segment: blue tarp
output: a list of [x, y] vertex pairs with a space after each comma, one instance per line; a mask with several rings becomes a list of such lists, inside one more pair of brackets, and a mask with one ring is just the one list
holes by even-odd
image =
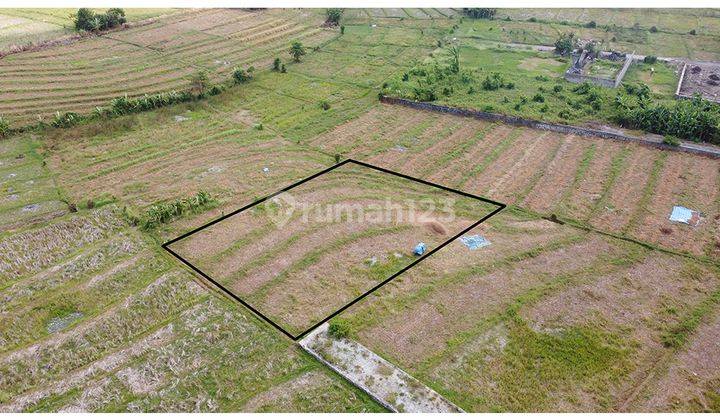
[[474, 250], [488, 246], [492, 243], [480, 235], [472, 235], [470, 236], [464, 236], [460, 238], [460, 241], [470, 249]]
[[426, 250], [426, 245], [422, 242], [418, 244], [417, 244], [414, 249], [414, 254], [419, 256], [424, 254]]
[[700, 220], [700, 213], [682, 206], [674, 206], [670, 215], [669, 220], [672, 221], [679, 222], [694, 226], [697, 226]]

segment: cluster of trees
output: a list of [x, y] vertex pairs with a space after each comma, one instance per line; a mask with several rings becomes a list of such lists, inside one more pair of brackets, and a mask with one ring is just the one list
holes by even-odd
[[482, 19], [493, 19], [496, 14], [497, 9], [491, 8], [463, 8], [462, 10], [464, 14], [471, 18]]
[[106, 13], [96, 13], [89, 9], [85, 8], [80, 8], [74, 16], [74, 22], [76, 30], [95, 31], [111, 29], [126, 23], [125, 12], [122, 8], [114, 8], [108, 9]]

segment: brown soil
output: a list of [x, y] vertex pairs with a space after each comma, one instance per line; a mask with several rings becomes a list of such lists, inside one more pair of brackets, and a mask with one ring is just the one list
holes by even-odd
[[587, 139], [574, 136], [566, 136], [565, 141], [554, 160], [549, 164], [546, 172], [523, 202], [522, 205], [539, 212], [546, 212], [552, 210], [557, 206], [565, 190], [572, 185], [576, 171], [582, 157], [583, 153], [590, 143]]
[[513, 128], [507, 125], [497, 125], [479, 141], [464, 154], [450, 163], [442, 168], [436, 168], [435, 174], [431, 175], [430, 179], [448, 186], [457, 186], [464, 174], [472, 170], [489, 153], [504, 139], [513, 131]]
[[[718, 190], [718, 161], [685, 154], [669, 154], [658, 183], [649, 205], [645, 216], [630, 233], [644, 240], [667, 247], [684, 249], [697, 254], [702, 254], [712, 234], [712, 223], [706, 222], [717, 214], [716, 201]], [[696, 227], [668, 221], [673, 205], [680, 205], [697, 210], [705, 215], [705, 219]], [[672, 227], [672, 234], [665, 234], [660, 231], [664, 227]]]
[[597, 214], [590, 222], [595, 226], [601, 229], [617, 232], [627, 225], [637, 209], [638, 204], [643, 194], [643, 190], [649, 179], [653, 164], [658, 152], [652, 149], [643, 147], [633, 147], [632, 153], [626, 157], [624, 168], [618, 176], [614, 184], [609, 191], [606, 205], [598, 210]]
[[[561, 137], [549, 132], [544, 133], [538, 133], [537, 141], [532, 142], [520, 159], [507, 169], [490, 183], [490, 188], [486, 191], [487, 196], [496, 200], [509, 204], [513, 204], [516, 200], [516, 196], [526, 188], [532, 180], [534, 174], [542, 170], [547, 164], [551, 156], [560, 145]], [[489, 173], [486, 178], [490, 179], [491, 175]]]
[[444, 225], [438, 221], [432, 220], [430, 221], [423, 222], [423, 226], [427, 229], [433, 233], [441, 235], [446, 235], [447, 231]]
[[[415, 153], [409, 156], [401, 168], [401, 172], [424, 178], [427, 175], [431, 175], [438, 166], [434, 163], [437, 159], [441, 159], [466, 142], [478, 131], [484, 127], [489, 123], [482, 123], [476, 120], [467, 120], [460, 126], [454, 127], [451, 133], [444, 138], [440, 139], [429, 148], [420, 153]], [[455, 122], [461, 122], [458, 118]]]
[[573, 272], [596, 262], [605, 254], [612, 251], [612, 247], [601, 238], [593, 238], [585, 242], [555, 251], [549, 251], [538, 256], [514, 264], [512, 268], [502, 269], [483, 275], [467, 277], [462, 282], [448, 285], [438, 288], [414, 307], [407, 308], [401, 313], [391, 315], [376, 326], [360, 332], [363, 342], [391, 354], [401, 360], [404, 367], [414, 368], [420, 362], [443, 348], [446, 341], [460, 332], [471, 328], [480, 320], [499, 310], [522, 291], [539, 284], [553, 276]]
[[[418, 161], [422, 160], [434, 148], [442, 148], [438, 145], [436, 137], [439, 133], [448, 129], [448, 127], [456, 129], [459, 125], [458, 119], [446, 115], [442, 115], [431, 120], [431, 124], [415, 137], [410, 139], [411, 145], [407, 147], [408, 151], [400, 152], [393, 149], [397, 142], [398, 135], [392, 136], [393, 132], [384, 137], [391, 140], [387, 145], [387, 150], [383, 153], [371, 157], [370, 161], [381, 166], [402, 172], [406, 171], [405, 167], [412, 166]], [[410, 117], [414, 121], [403, 133], [407, 132], [424, 120], [433, 116], [422, 113], [414, 114]], [[418, 176], [418, 174], [407, 173], [409, 175]]]
[[[716, 409], [702, 392], [706, 389], [718, 394], [717, 384], [720, 370], [720, 317], [716, 312], [709, 322], [699, 327], [686, 349], [679, 353], [673, 361], [667, 372], [649, 392], [650, 398], [635, 408], [639, 411], [712, 411]], [[711, 385], [713, 381], [716, 386]]]
[[596, 151], [583, 179], [579, 180], [577, 187], [571, 194], [564, 205], [566, 211], [575, 219], [580, 220], [584, 220], [588, 219], [601, 197], [605, 186], [609, 181], [610, 173], [610, 169], [613, 158], [625, 148], [618, 142], [609, 142], [605, 140], [598, 140], [596, 143]]

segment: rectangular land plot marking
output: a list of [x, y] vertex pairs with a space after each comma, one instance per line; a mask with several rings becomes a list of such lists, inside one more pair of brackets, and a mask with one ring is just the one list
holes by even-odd
[[[482, 223], [505, 208], [504, 204], [352, 159], [348, 159], [164, 243], [163, 248], [205, 279], [293, 340], [299, 339]], [[422, 240], [429, 243], [428, 251], [417, 257], [406, 251]], [[328, 315], [311, 312], [332, 299], [339, 309], [327, 309]], [[303, 239], [326, 246], [319, 246], [304, 254]], [[323, 264], [340, 271], [338, 275], [311, 272], [322, 269]], [[385, 253], [378, 266], [378, 256], [357, 260], [368, 251]], [[397, 214], [397, 219], [379, 221], [362, 219]], [[315, 197], [324, 192], [331, 197], [330, 204]], [[333, 261], [333, 250], [349, 248]], [[386, 193], [384, 213], [377, 203]], [[307, 311], [296, 308], [303, 303], [302, 299], [314, 301], [306, 302]], [[352, 187], [367, 189], [367, 194], [358, 194]], [[401, 193], [410, 197], [399, 205]], [[446, 203], [441, 211], [436, 212], [437, 203]], [[320, 222], [310, 221], [311, 217], [325, 218]], [[294, 250], [302, 259], [292, 260]], [[474, 206], [484, 209], [480, 217]], [[283, 238], [298, 229], [299, 234]], [[400, 187], [400, 191], [387, 191], [393, 187]], [[454, 225], [452, 230], [445, 228], [445, 224]], [[341, 258], [352, 259], [344, 264]], [[263, 250], [263, 240], [269, 248]], [[418, 213], [415, 202], [420, 202]], [[359, 222], [352, 220], [358, 214]], [[459, 230], [455, 235], [447, 232]]]

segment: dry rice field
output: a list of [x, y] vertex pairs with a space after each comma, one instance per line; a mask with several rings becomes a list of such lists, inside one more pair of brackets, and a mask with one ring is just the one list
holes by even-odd
[[173, 14], [158, 20], [152, 24], [82, 40], [65, 46], [27, 53], [11, 55], [0, 60], [0, 114], [16, 125], [33, 122], [53, 114], [57, 111], [86, 113], [98, 106], [107, 105], [111, 99], [122, 96], [139, 96], [177, 89], [184, 89], [189, 85], [189, 75], [198, 69], [206, 69], [214, 81], [227, 80], [235, 67], [266, 66], [277, 56], [288, 59], [286, 50], [290, 40], [301, 40], [309, 48], [329, 40], [335, 34], [318, 27], [322, 20], [318, 15], [306, 12], [284, 10], [244, 11], [237, 9], [205, 9]]
[[[308, 142], [312, 146], [331, 154], [338, 153], [505, 203], [510, 204], [547, 216], [553, 214], [587, 224], [607, 232], [622, 234], [667, 248], [715, 258], [720, 256], [720, 166], [718, 160], [689, 154], [668, 152], [633, 144], [526, 129], [386, 105], [382, 105], [366, 114]], [[696, 227], [671, 223], [667, 220], [674, 205], [680, 205], [703, 212], [703, 221]], [[366, 135], [368, 131], [378, 134], [370, 137]]]
[[413, 262], [412, 249], [419, 243], [425, 243], [428, 253], [500, 207], [353, 163], [347, 163], [279, 195], [169, 245], [171, 249], [211, 278], [278, 324], [293, 336], [297, 336]]
[[[456, 240], [339, 315], [350, 327], [350, 336], [468, 411], [719, 411], [720, 361], [717, 339], [720, 320], [720, 160], [597, 138], [572, 136], [380, 104], [376, 92], [385, 79], [436, 50], [436, 38], [453, 27], [444, 9], [355, 10], [343, 36], [320, 25], [323, 13], [286, 10], [186, 10], [164, 18], [159, 23], [0, 60], [1, 113], [23, 122], [60, 110], [86, 111], [116, 96], [166, 90], [183, 85], [190, 71], [203, 66], [222, 78], [236, 65], [263, 63], [252, 81], [207, 99], [69, 128], [27, 132], [0, 141], [0, 411], [384, 411], [371, 398], [327, 369], [272, 327], [161, 249], [162, 243], [349, 158], [509, 204], [507, 208], [467, 234], [482, 234], [492, 245], [473, 251]], [[235, 293], [249, 299], [297, 333], [412, 258], [412, 247], [422, 238], [432, 248], [479, 216], [467, 205], [457, 207], [458, 219], [441, 223], [407, 223], [393, 219], [380, 223], [304, 224], [291, 217], [282, 230], [270, 225], [282, 201], [223, 223], [174, 247]], [[328, 176], [295, 192], [295, 200], [317, 206], [342, 203], [368, 208], [380, 203], [433, 198], [425, 187], [351, 171]], [[199, 191], [211, 193], [214, 205], [183, 214], [149, 231], [133, 225], [128, 213], [142, 214], [154, 205], [186, 198]], [[321, 46], [280, 74], [266, 67], [294, 39]], [[696, 228], [667, 221], [674, 204], [703, 212]], [[73, 92], [89, 80], [93, 83], [87, 94]], [[363, 20], [381, 19], [375, 28]]]

